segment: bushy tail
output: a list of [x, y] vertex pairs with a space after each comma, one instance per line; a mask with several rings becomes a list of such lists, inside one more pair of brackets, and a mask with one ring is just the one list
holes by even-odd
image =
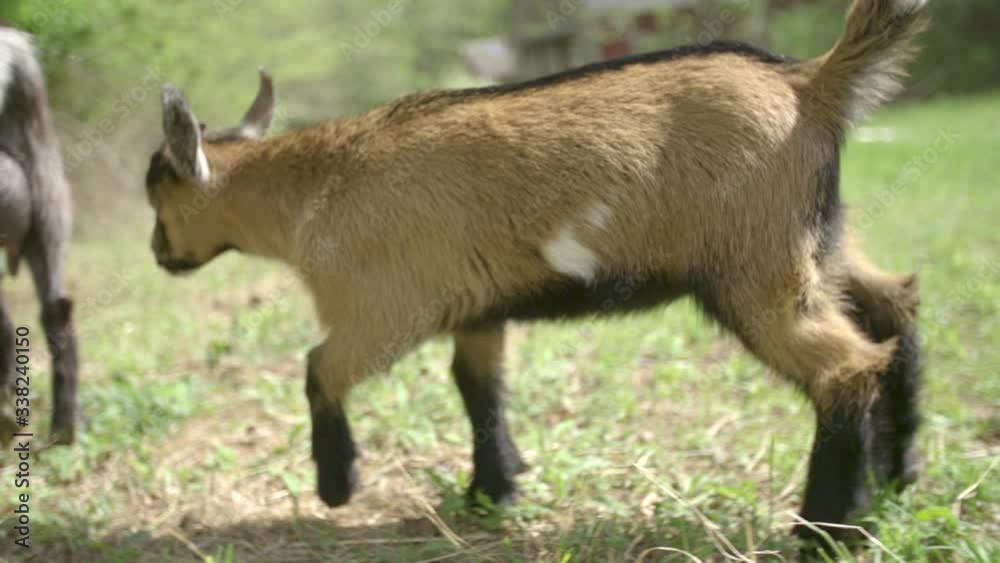
[[854, 0], [847, 15], [846, 30], [832, 50], [813, 62], [818, 67], [812, 83], [815, 95], [839, 109], [845, 121], [858, 121], [898, 93], [901, 88], [901, 79], [905, 74], [905, 66], [917, 53], [913, 39], [926, 29], [929, 19], [927, 5], [929, 0]]

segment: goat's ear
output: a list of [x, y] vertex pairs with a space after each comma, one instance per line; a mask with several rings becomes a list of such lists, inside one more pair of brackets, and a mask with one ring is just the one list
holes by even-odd
[[221, 130], [208, 132], [204, 137], [210, 142], [222, 142], [244, 140], [258, 140], [265, 135], [272, 121], [275, 100], [273, 82], [270, 76], [262, 66], [259, 70], [260, 74], [260, 85], [256, 96], [251, 106], [242, 119], [239, 125]]
[[238, 129], [241, 137], [247, 139], [259, 139], [265, 135], [272, 122], [275, 99], [273, 80], [265, 68], [259, 67], [260, 81], [258, 92], [251, 106], [242, 119]]
[[211, 174], [202, 146], [202, 135], [200, 125], [181, 92], [172, 86], [165, 86], [162, 91], [163, 119], [163, 127], [171, 160], [177, 172], [186, 179], [200, 185], [208, 184]]

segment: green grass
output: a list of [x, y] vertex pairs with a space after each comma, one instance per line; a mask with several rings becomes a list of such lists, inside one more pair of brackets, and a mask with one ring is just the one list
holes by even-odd
[[[702, 560], [722, 561], [721, 542], [760, 560], [796, 559], [799, 545], [787, 533], [799, 501], [813, 418], [809, 405], [705, 321], [688, 302], [646, 315], [611, 321], [516, 327], [508, 352], [511, 425], [531, 470], [522, 476], [523, 502], [505, 513], [470, 514], [460, 496], [469, 479], [469, 429], [447, 369], [451, 344], [440, 340], [424, 346], [391, 371], [356, 388], [349, 412], [361, 448], [363, 488], [347, 507], [329, 511], [316, 499], [303, 385], [303, 354], [319, 339], [307, 298], [291, 276], [271, 264], [231, 256], [180, 282], [157, 271], [146, 246], [147, 223], [138, 228], [77, 241], [70, 264], [84, 358], [81, 402], [87, 421], [76, 446], [39, 452], [32, 464], [32, 550], [22, 553], [11, 548], [10, 521], [4, 520], [0, 556], [15, 561], [415, 561], [450, 556], [452, 561], [633, 561], [650, 548], [680, 549]], [[995, 224], [1000, 203], [1000, 96], [950, 99], [886, 111], [852, 139], [844, 158], [844, 190], [871, 257], [886, 269], [920, 272], [927, 359], [926, 422], [919, 439], [927, 464], [921, 480], [899, 497], [879, 498], [868, 520], [878, 526], [881, 546], [841, 555], [861, 561], [1000, 561], [1000, 469], [992, 470], [1000, 456], [1000, 231]], [[19, 322], [30, 325], [37, 345], [42, 343], [30, 288], [24, 276], [3, 288]], [[33, 381], [36, 430], [44, 434], [49, 410], [47, 372], [39, 353]], [[3, 519], [11, 513], [13, 467], [4, 453], [0, 497]], [[688, 556], [664, 550], [645, 552], [645, 561], [688, 561]], [[880, 207], [878, 195], [895, 186], [895, 199]], [[891, 142], [860, 142], [890, 134]]]

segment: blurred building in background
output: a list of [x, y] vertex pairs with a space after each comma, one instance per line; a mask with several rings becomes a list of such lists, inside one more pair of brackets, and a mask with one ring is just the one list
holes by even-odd
[[[597, 60], [612, 60], [648, 50], [646, 45], [665, 46], [688, 21], [702, 21], [706, 24], [704, 29], [696, 29], [686, 42], [707, 43], [737, 34], [741, 38], [763, 43], [766, 39], [766, 15], [770, 0], [713, 1], [685, 0], [566, 0], [556, 3], [531, 0], [510, 0], [510, 31], [507, 35], [464, 42], [460, 48], [464, 61], [472, 73], [486, 79], [501, 82], [529, 79], [559, 71], [574, 65]], [[752, 22], [747, 30], [746, 21]]]

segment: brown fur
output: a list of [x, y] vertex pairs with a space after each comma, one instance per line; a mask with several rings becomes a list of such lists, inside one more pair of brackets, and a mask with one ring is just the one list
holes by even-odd
[[813, 62], [815, 87], [821, 89], [825, 98], [834, 107], [845, 108], [848, 119], [859, 120], [898, 93], [901, 88], [901, 79], [905, 74], [905, 65], [917, 54], [913, 39], [928, 28], [929, 16], [926, 7], [928, 0], [885, 0], [853, 2], [848, 15], [846, 30], [842, 38], [828, 54]]
[[[815, 342], [830, 342], [827, 358], [841, 358], [837, 364], [878, 366], [892, 351], [869, 346], [837, 308], [838, 283], [824, 285], [818, 266], [811, 259], [818, 241], [802, 228], [815, 196], [801, 189], [836, 147], [821, 125], [841, 126], [822, 106], [800, 107], [797, 67], [771, 67], [734, 54], [623, 69], [612, 81], [598, 74], [533, 92], [475, 97], [446, 105], [424, 117], [388, 118], [392, 104], [359, 117], [327, 123], [262, 142], [234, 142], [204, 147], [214, 173], [227, 181], [185, 227], [183, 201], [194, 211], [196, 191], [162, 189], [161, 215], [172, 236], [185, 236], [195, 259], [206, 259], [217, 243], [284, 260], [302, 269], [319, 255], [324, 259], [303, 277], [314, 294], [321, 321], [340, 337], [328, 339], [334, 356], [358, 358], [333, 384], [343, 392], [347, 381], [367, 375], [382, 344], [403, 338], [400, 353], [438, 332], [454, 329], [503, 298], [558, 279], [559, 274], [534, 251], [550, 240], [565, 221], [581, 221], [588, 205], [602, 202], [612, 210], [605, 228], [580, 232], [580, 242], [595, 252], [606, 271], [653, 270], [682, 278], [706, 269], [736, 324], [755, 326], [760, 311], [774, 309], [781, 317], [754, 349], [797, 383], [815, 377]], [[398, 334], [455, 282], [467, 290], [408, 334]], [[801, 320], [793, 305], [805, 294], [815, 305], [810, 318]], [[785, 345], [801, 337], [801, 357]], [[823, 372], [840, 373], [836, 364]]]
[[[869, 266], [851, 244], [835, 244], [840, 224], [812, 227], [819, 203], [815, 180], [836, 156], [848, 123], [892, 93], [912, 37], [924, 26], [923, 12], [913, 13], [911, 0], [855, 0], [844, 36], [831, 52], [811, 62], [773, 62], [736, 52], [721, 52], [628, 65], [520, 89], [417, 93], [355, 117], [339, 119], [269, 139], [203, 144], [214, 180], [201, 188], [182, 176], [149, 187], [167, 244], [154, 245], [159, 257], [202, 264], [227, 245], [287, 262], [300, 271], [328, 336], [311, 358], [329, 401], [340, 404], [351, 386], [437, 333], [459, 331], [457, 356], [471, 362], [499, 362], [496, 333], [486, 340], [465, 331], [468, 324], [507, 301], [567, 280], [540, 251], [567, 230], [592, 254], [595, 278], [640, 276], [650, 272], [676, 281], [711, 304], [712, 313], [762, 360], [811, 396], [820, 412], [865, 408], [878, 396], [878, 377], [892, 362], [899, 326], [913, 320], [917, 291], [910, 279], [887, 275]], [[891, 327], [884, 338], [870, 339], [844, 303], [853, 296], [878, 312], [872, 322]]]

